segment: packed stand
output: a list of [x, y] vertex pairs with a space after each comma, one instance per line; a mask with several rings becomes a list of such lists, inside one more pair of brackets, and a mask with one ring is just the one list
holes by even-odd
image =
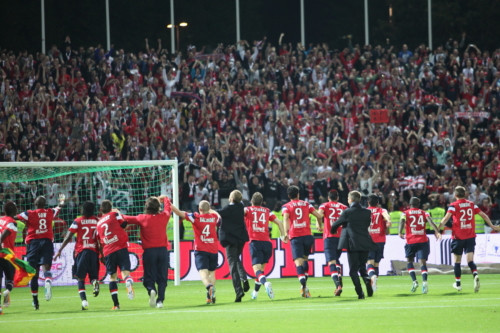
[[[0, 161], [89, 161], [178, 159], [180, 199], [185, 210], [196, 210], [200, 199], [208, 199], [214, 207], [220, 207], [234, 188], [241, 190], [246, 203], [256, 191], [263, 193], [266, 206], [278, 211], [287, 200], [287, 186], [299, 185], [302, 198], [316, 205], [325, 201], [329, 190], [336, 189], [345, 204], [349, 190], [360, 190], [364, 195], [377, 194], [389, 212], [407, 209], [410, 197], [418, 196], [423, 204], [444, 208], [453, 200], [453, 189], [460, 184], [467, 188], [469, 198], [494, 220], [500, 220], [500, 194], [499, 159], [500, 49], [490, 52], [469, 43], [466, 35], [431, 50], [423, 44], [411, 51], [408, 46], [380, 45], [353, 46], [350, 37], [345, 50], [331, 49], [327, 44], [303, 46], [283, 43], [283, 33], [276, 45], [265, 39], [251, 43], [243, 40], [234, 45], [219, 45], [210, 52], [191, 46], [186, 51], [170, 54], [159, 42], [156, 50], [147, 41], [143, 50], [135, 53], [112, 47], [108, 52], [103, 47], [76, 47], [67, 36], [62, 48], [55, 44], [46, 54], [2, 50], [0, 68]], [[3, 183], [0, 201], [15, 197], [28, 203], [31, 185], [49, 196], [50, 184], [20, 184]], [[75, 178], [67, 182], [76, 207], [81, 203], [80, 184]], [[372, 110], [387, 110], [388, 123], [376, 123], [370, 116]]]

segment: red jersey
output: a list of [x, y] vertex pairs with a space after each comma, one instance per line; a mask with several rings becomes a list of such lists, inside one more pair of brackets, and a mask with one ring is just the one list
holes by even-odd
[[337, 221], [341, 214], [348, 207], [338, 202], [325, 202], [318, 208], [324, 211], [324, 219], [323, 217], [324, 222], [323, 231], [323, 239], [330, 237], [340, 237], [342, 229], [342, 227], [338, 228], [336, 233], [334, 234], [331, 233], [331, 226]]
[[462, 240], [476, 237], [475, 230], [475, 220], [474, 216], [480, 213], [481, 211], [477, 205], [470, 201], [464, 199], [460, 199], [450, 204], [448, 208], [448, 212], [453, 216], [452, 227], [452, 238]]
[[310, 203], [300, 200], [296, 199], [289, 202], [283, 206], [282, 211], [283, 215], [288, 212], [289, 216], [289, 221], [290, 227], [289, 232], [289, 236], [291, 239], [296, 237], [305, 236], [311, 235], [310, 220], [309, 214], [315, 211], [314, 207]]
[[426, 228], [427, 218], [430, 217], [430, 214], [420, 209], [416, 208], [411, 208], [403, 212], [401, 218], [406, 220], [406, 228], [405, 226], [406, 234], [405, 236], [407, 244], [424, 243], [428, 241], [428, 238], [426, 234]]
[[74, 220], [72, 224], [68, 230], [73, 233], [77, 233], [75, 248], [76, 255], [84, 250], [88, 249], [98, 253], [97, 244], [97, 239], [95, 231], [97, 227], [98, 220], [95, 216], [89, 217], [83, 217], [83, 216]]
[[171, 208], [170, 201], [165, 198], [164, 201], [164, 211], [159, 214], [141, 214], [136, 217], [123, 215], [124, 220], [131, 224], [140, 226], [140, 231], [141, 241], [143, 249], [162, 247], [168, 248], [167, 227], [171, 213]]
[[0, 235], [6, 230], [10, 230], [10, 235], [5, 238], [1, 245], [2, 248], [6, 248], [10, 249], [14, 251], [15, 244], [15, 240], [17, 233], [17, 223], [12, 217], [4, 216], [0, 218]]
[[369, 228], [369, 232], [372, 239], [375, 243], [382, 243], [386, 242], [386, 222], [382, 214], [387, 211], [383, 208], [375, 207], [367, 207], [371, 212], [371, 223]]
[[195, 251], [201, 251], [211, 253], [218, 253], [218, 239], [216, 227], [219, 220], [219, 216], [214, 213], [201, 214], [197, 213], [186, 214], [186, 219], [192, 223], [195, 235], [194, 246]]
[[270, 241], [269, 230], [269, 221], [276, 221], [276, 216], [268, 208], [259, 206], [251, 206], [245, 208], [245, 219], [246, 225], [250, 240], [251, 241], [255, 240], [260, 241]]
[[24, 212], [16, 216], [16, 219], [22, 221], [26, 223], [27, 233], [26, 240], [26, 244], [28, 244], [34, 239], [48, 239], [53, 240], [53, 220], [57, 215], [60, 209], [59, 206], [55, 208], [43, 209], [31, 210]]
[[122, 216], [118, 213], [114, 212], [110, 212], [102, 216], [99, 220], [97, 226], [97, 236], [103, 246], [103, 251], [104, 257], [112, 253], [122, 249], [128, 247], [128, 236], [124, 229], [121, 225], [125, 222]]

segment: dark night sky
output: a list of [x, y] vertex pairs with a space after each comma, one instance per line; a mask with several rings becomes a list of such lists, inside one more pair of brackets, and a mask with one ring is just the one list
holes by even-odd
[[[484, 0], [433, 0], [434, 47], [451, 37], [458, 39], [462, 31], [467, 31], [468, 37], [481, 48], [494, 49], [499, 45], [495, 31], [500, 31], [500, 1]], [[110, 0], [111, 40], [116, 47], [131, 51], [144, 50], [144, 38], [149, 38], [151, 47], [156, 47], [158, 38], [162, 38], [163, 45], [170, 49], [170, 31], [166, 27], [170, 20], [170, 0]], [[54, 43], [61, 45], [66, 35], [70, 35], [75, 46], [106, 45], [105, 0], [66, 1], [58, 0], [45, 0], [47, 50]], [[181, 50], [188, 44], [214, 46], [219, 42], [234, 43], [236, 38], [235, 0], [177, 0], [175, 6], [176, 23], [184, 21], [189, 23], [188, 28], [181, 28]], [[328, 42], [332, 48], [346, 47], [342, 36], [353, 34], [355, 43], [364, 43], [364, 23], [363, 0], [305, 0], [306, 43]], [[415, 48], [421, 43], [427, 43], [427, 0], [370, 0], [370, 43], [383, 43], [388, 36], [397, 46], [407, 42], [411, 48]], [[284, 41], [296, 44], [300, 39], [300, 0], [240, 0], [241, 14], [241, 37], [249, 41], [266, 37], [276, 43], [281, 32], [286, 33]], [[17, 51], [27, 49], [31, 52], [41, 51], [40, 0], [18, 0], [13, 1], [2, 1], [0, 8], [2, 15], [0, 22], [0, 48]], [[389, 23], [389, 4], [393, 5], [394, 19]], [[489, 22], [485, 26], [479, 22]]]

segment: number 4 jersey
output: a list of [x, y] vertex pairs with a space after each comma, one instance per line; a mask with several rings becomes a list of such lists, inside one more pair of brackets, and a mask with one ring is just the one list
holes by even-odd
[[406, 219], [406, 240], [407, 244], [424, 243], [428, 241], [428, 238], [426, 234], [426, 225], [427, 217], [430, 217], [429, 213], [420, 209], [415, 208], [411, 208], [403, 212], [401, 219]]
[[218, 238], [216, 229], [219, 218], [218, 214], [212, 213], [203, 214], [195, 213], [186, 214], [186, 219], [192, 223], [195, 235], [194, 246], [195, 251], [201, 251], [211, 253], [218, 253]]
[[450, 204], [448, 211], [453, 217], [452, 228], [452, 238], [462, 240], [476, 237], [475, 228], [475, 220], [474, 216], [480, 213], [481, 211], [477, 205], [470, 201], [464, 199], [460, 199]]
[[25, 222], [27, 229], [26, 244], [28, 244], [34, 239], [49, 239], [53, 242], [53, 220], [57, 215], [60, 209], [58, 207], [54, 208], [44, 209], [31, 210], [24, 212], [16, 216], [16, 219]]
[[309, 203], [301, 200], [292, 200], [283, 206], [282, 212], [283, 214], [288, 213], [289, 215], [289, 222], [290, 224], [289, 235], [291, 239], [297, 237], [303, 236], [307, 236], [311, 235], [310, 220], [309, 214], [311, 214], [315, 210], [313, 206]]
[[249, 237], [251, 241], [255, 240], [260, 241], [270, 241], [269, 230], [269, 221], [273, 221], [276, 220], [276, 216], [269, 209], [265, 207], [255, 206], [245, 207], [245, 220]]
[[74, 220], [72, 224], [69, 229], [70, 232], [77, 234], [75, 248], [76, 255], [84, 250], [89, 249], [93, 251], [98, 252], [97, 245], [97, 238], [96, 231], [98, 220], [97, 218], [92, 216], [93, 217], [80, 217]]

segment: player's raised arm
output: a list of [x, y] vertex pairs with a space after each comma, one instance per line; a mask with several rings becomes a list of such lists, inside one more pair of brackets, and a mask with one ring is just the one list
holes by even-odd
[[441, 240], [442, 236], [438, 228], [435, 224], [429, 214], [427, 217], [427, 221], [431, 226], [434, 230], [435, 232], [435, 236], [437, 240]]
[[171, 205], [172, 210], [174, 214], [178, 215], [181, 219], [187, 219], [186, 216], [186, 212], [180, 210], [176, 207], [173, 205]]
[[487, 223], [489, 227], [498, 232], [499, 230], [500, 232], [500, 226], [497, 226], [493, 225], [489, 217], [482, 211], [478, 213], [484, 220]]
[[398, 230], [399, 237], [402, 239], [406, 239], [405, 238], [403, 234], [403, 232], [406, 222], [406, 215], [403, 213], [401, 216], [401, 217]]
[[441, 221], [439, 227], [438, 225], [438, 230], [441, 230], [448, 221], [449, 219], [449, 218], [453, 215], [449, 212], [448, 211]]

